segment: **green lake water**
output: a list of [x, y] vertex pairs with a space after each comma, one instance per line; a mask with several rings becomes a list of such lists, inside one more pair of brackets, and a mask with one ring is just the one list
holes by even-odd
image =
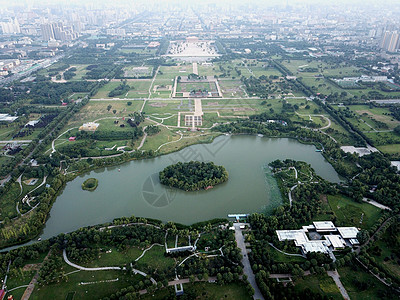
[[[278, 138], [268, 138], [253, 136], [220, 136], [211, 143], [191, 146], [177, 152], [152, 159], [133, 161], [114, 167], [99, 169], [80, 176], [68, 184], [53, 206], [41, 238], [46, 239], [59, 234], [73, 231], [81, 227], [107, 222], [119, 217], [132, 215], [188, 224], [219, 217], [227, 217], [227, 214], [236, 213], [269, 212], [282, 202], [276, 182], [264, 167], [270, 162], [276, 159], [284, 159], [288, 158], [309, 162], [320, 176], [332, 182], [339, 182], [340, 178], [333, 168], [312, 145], [304, 145], [292, 139]], [[191, 160], [212, 161], [218, 165], [223, 165], [229, 173], [229, 180], [207, 191], [185, 192], [160, 185], [157, 173], [168, 165]], [[89, 177], [96, 177], [99, 182], [98, 188], [92, 192], [82, 190], [81, 185]]]

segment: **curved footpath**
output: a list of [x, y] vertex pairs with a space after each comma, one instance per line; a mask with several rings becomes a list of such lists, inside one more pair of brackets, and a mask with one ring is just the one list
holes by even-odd
[[[69, 265], [77, 269], [85, 271], [94, 271], [113, 270], [124, 270], [127, 268], [115, 267], [103, 267], [91, 268], [83, 267], [71, 262], [68, 258], [66, 254], [66, 250], [64, 248], [63, 253], [63, 257], [65, 262]], [[132, 268], [132, 270], [135, 274], [139, 274], [145, 277], [147, 277], [147, 274], [139, 270]], [[150, 278], [150, 279], [153, 284], [157, 284], [157, 282], [152, 278]]]

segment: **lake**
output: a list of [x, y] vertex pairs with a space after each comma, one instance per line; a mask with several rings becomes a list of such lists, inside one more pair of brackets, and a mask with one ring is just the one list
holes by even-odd
[[[100, 169], [82, 175], [67, 184], [63, 192], [57, 199], [52, 208], [41, 238], [46, 239], [59, 234], [73, 231], [81, 227], [107, 222], [119, 217], [132, 215], [188, 224], [220, 217], [226, 217], [230, 213], [270, 212], [274, 208], [282, 203], [278, 187], [265, 166], [273, 160], [286, 158], [305, 161], [312, 165], [318, 175], [332, 182], [339, 182], [340, 178], [333, 168], [316, 149], [313, 145], [304, 145], [292, 139], [280, 138], [270, 138], [240, 135], [242, 136], [220, 136], [210, 144], [201, 144], [188, 147], [180, 151], [152, 159], [132, 161], [119, 166]], [[179, 161], [185, 162], [190, 160], [211, 161], [226, 168], [229, 174], [228, 181], [207, 191], [186, 192], [160, 185], [157, 173], [166, 167]], [[96, 177], [99, 182], [98, 188], [92, 192], [82, 190], [81, 185], [89, 177]]]

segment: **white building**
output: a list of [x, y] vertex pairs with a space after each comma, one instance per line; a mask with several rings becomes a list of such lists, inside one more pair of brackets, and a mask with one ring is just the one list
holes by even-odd
[[[358, 229], [354, 227], [337, 227], [330, 221], [320, 221], [318, 222], [313, 222], [313, 225], [305, 226], [298, 230], [278, 230], [276, 231], [279, 241], [294, 241], [295, 245], [300, 248], [304, 254], [311, 252], [319, 252], [329, 254], [333, 251], [343, 249], [346, 247], [351, 247], [359, 244], [357, 237]], [[312, 234], [312, 239], [308, 236]]]

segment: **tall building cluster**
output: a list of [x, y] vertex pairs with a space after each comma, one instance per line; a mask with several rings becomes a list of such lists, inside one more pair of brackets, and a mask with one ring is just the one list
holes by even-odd
[[397, 31], [386, 31], [383, 35], [380, 46], [383, 49], [389, 52], [395, 52], [400, 49], [400, 33]]
[[49, 23], [41, 24], [40, 28], [41, 30], [42, 39], [46, 41], [54, 40], [65, 41], [70, 41], [75, 39], [79, 36], [80, 26], [79, 22], [73, 22], [75, 23], [71, 26], [67, 26], [62, 24], [63, 23], [57, 22], [59, 23]]
[[20, 25], [17, 19], [15, 17], [14, 20], [11, 20], [7, 22], [1, 22], [0, 24], [3, 34], [14, 34], [21, 33]]

